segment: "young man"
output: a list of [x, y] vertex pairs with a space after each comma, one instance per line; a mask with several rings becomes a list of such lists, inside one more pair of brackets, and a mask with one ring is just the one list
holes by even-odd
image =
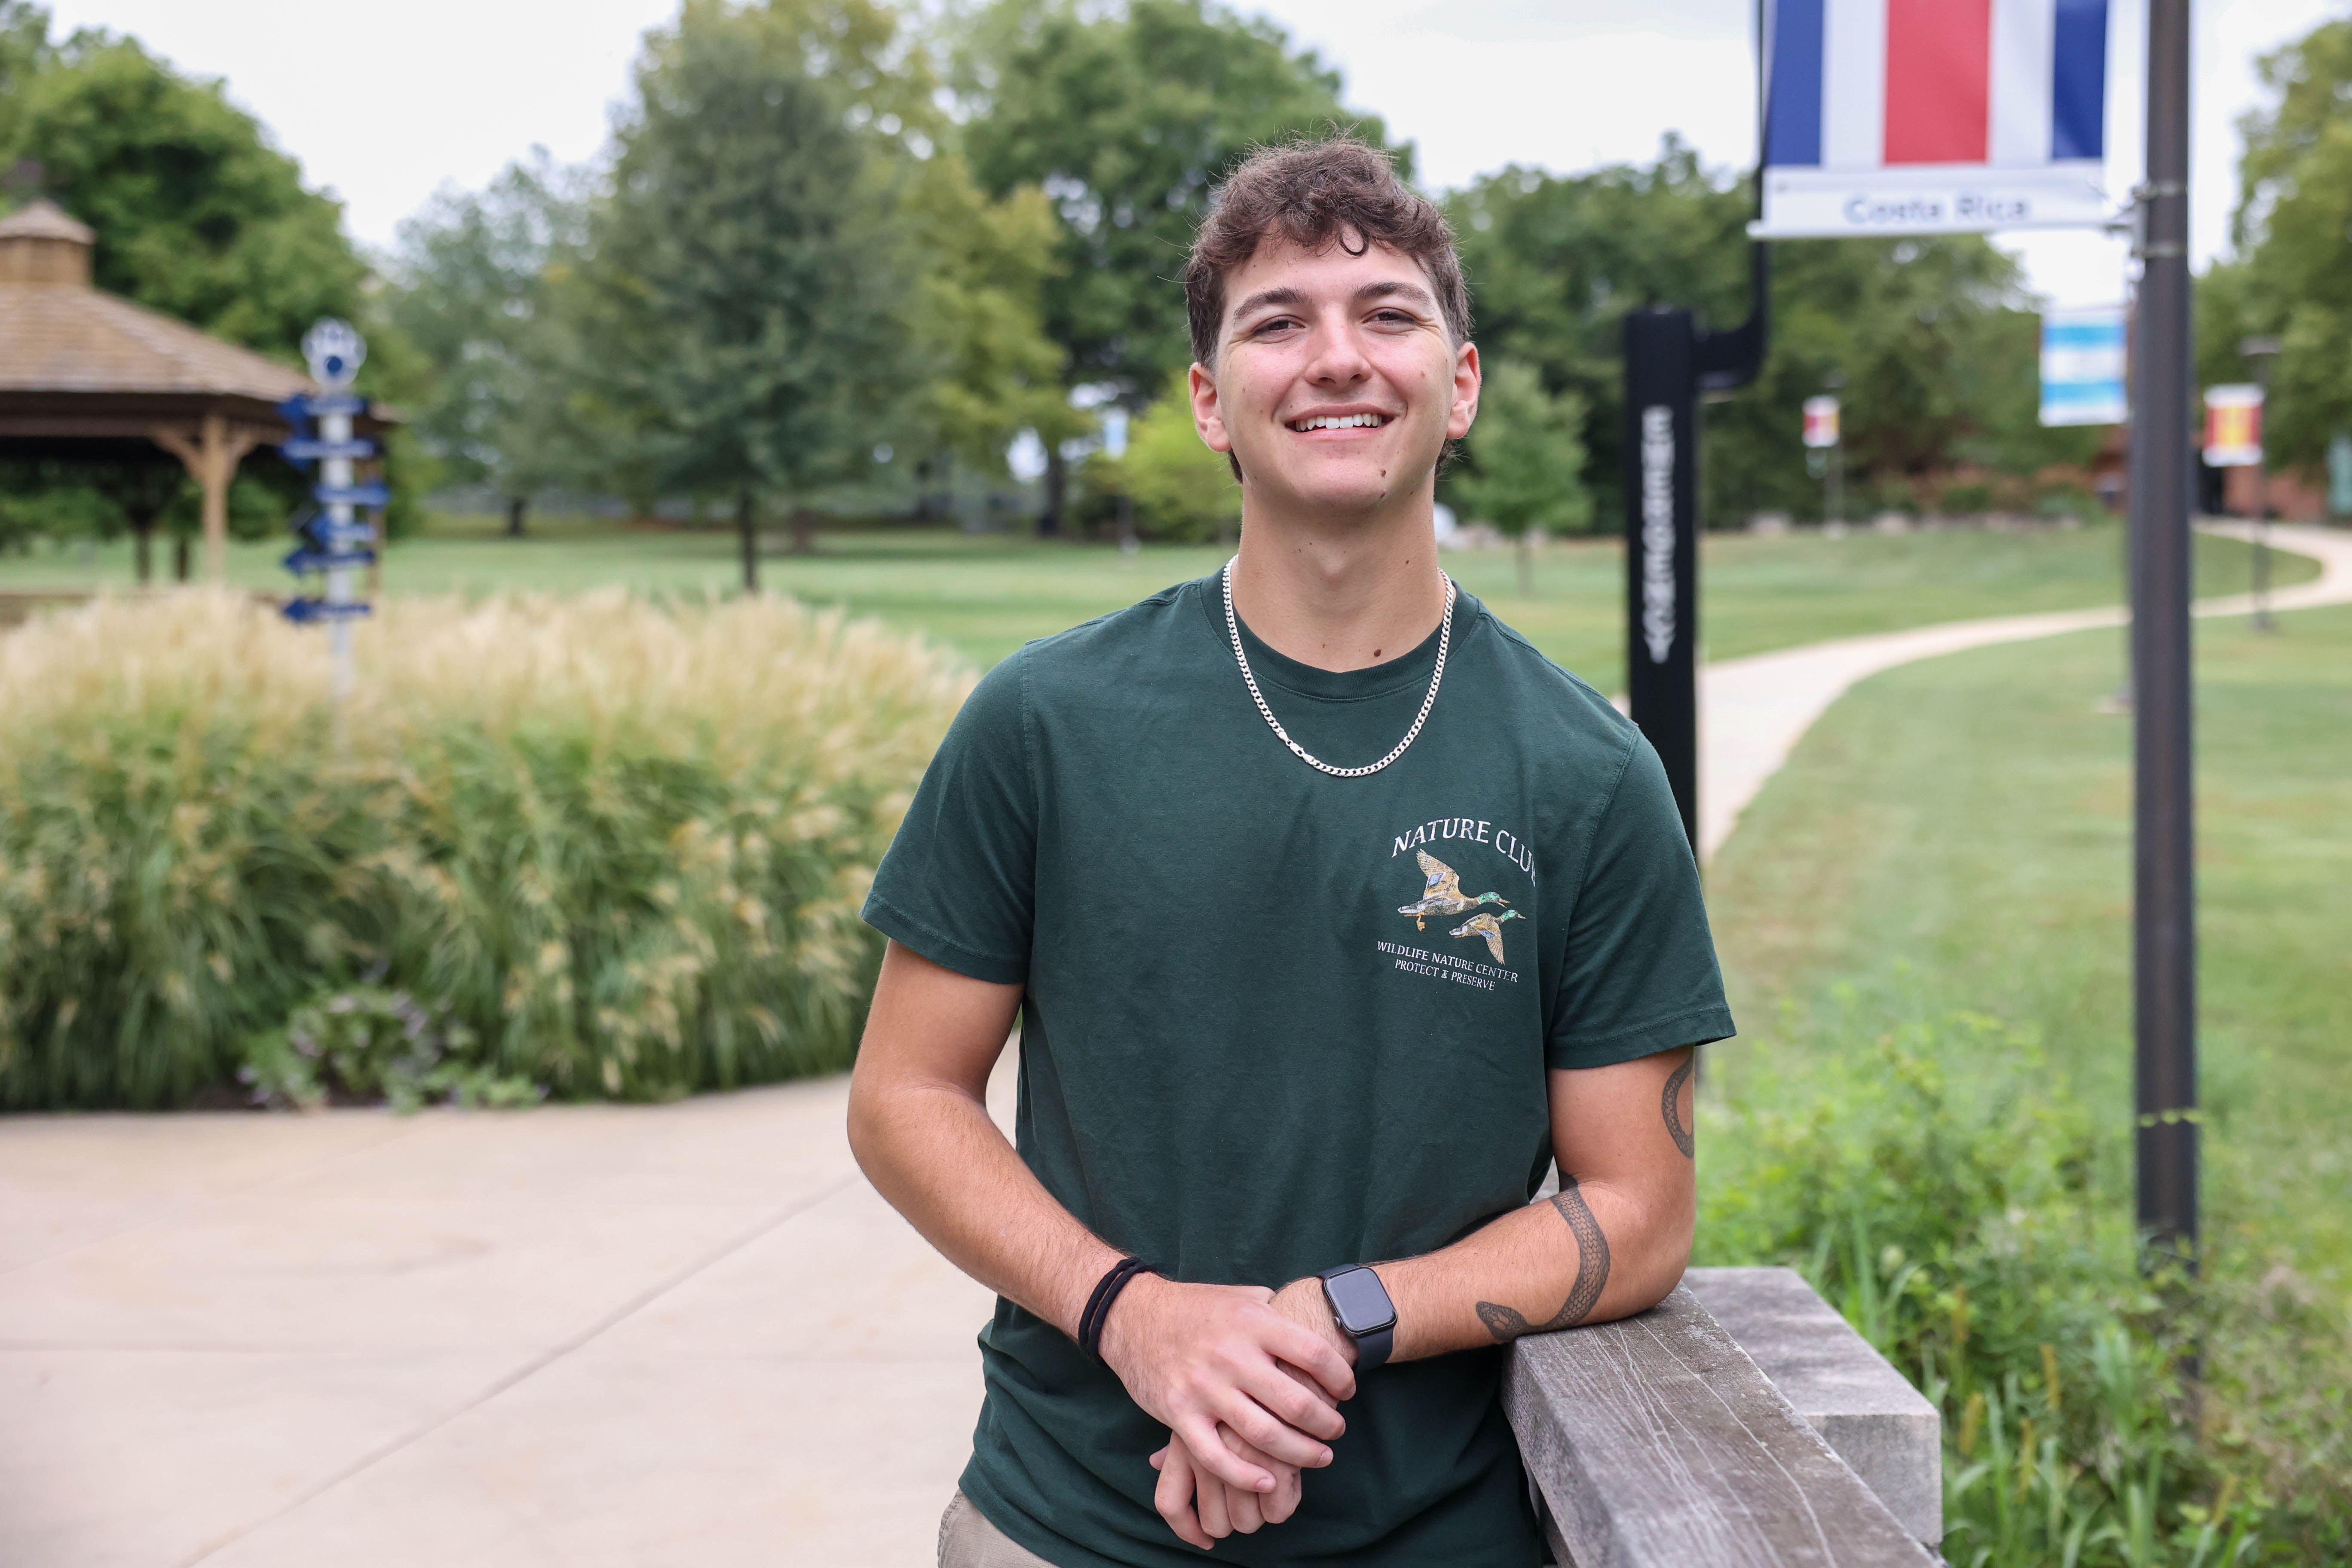
[[[1694, 1226], [1689, 1047], [1732, 1033], [1687, 846], [1659, 763], [1630, 723], [1448, 582], [1434, 558], [1432, 485], [1443, 455], [1474, 421], [1480, 372], [1451, 231], [1372, 149], [1339, 139], [1257, 153], [1224, 184], [1186, 269], [1196, 426], [1244, 487], [1242, 547], [1226, 570], [1024, 649], [982, 680], [933, 763], [876, 880], [865, 914], [890, 941], [852, 1088], [852, 1145], [877, 1186], [944, 1254], [1002, 1297], [981, 1339], [987, 1390], [971, 1460], [940, 1531], [943, 1563], [1145, 1568], [1216, 1556], [1239, 1563], [1534, 1566], [1541, 1546], [1497, 1389], [1507, 1340], [1645, 1309], [1680, 1279]], [[1017, 1013], [1021, 1025], [1017, 1153], [988, 1119], [982, 1094]], [[1555, 1158], [1560, 1192], [1531, 1202]]]

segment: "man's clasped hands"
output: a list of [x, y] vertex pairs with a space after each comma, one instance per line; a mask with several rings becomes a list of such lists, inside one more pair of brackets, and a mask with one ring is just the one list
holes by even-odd
[[1302, 1499], [1302, 1470], [1328, 1466], [1345, 1423], [1337, 1407], [1355, 1393], [1354, 1343], [1337, 1329], [1317, 1278], [1303, 1279], [1275, 1291], [1264, 1288], [1184, 1283], [1145, 1273], [1122, 1290], [1105, 1323], [1100, 1342], [1103, 1357], [1140, 1407], [1170, 1429], [1170, 1442], [1150, 1458], [1159, 1473], [1155, 1509], [1181, 1539], [1205, 1550], [1218, 1538], [1290, 1519]]

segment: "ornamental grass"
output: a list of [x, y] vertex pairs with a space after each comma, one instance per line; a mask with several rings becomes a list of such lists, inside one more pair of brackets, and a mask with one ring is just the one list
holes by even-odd
[[284, 1039], [290, 1017], [354, 986], [397, 989], [465, 1043], [466, 1068], [567, 1097], [660, 1098], [836, 1068], [849, 1061], [879, 948], [857, 913], [874, 868], [970, 681], [941, 651], [876, 626], [772, 598], [676, 608], [612, 592], [579, 597], [393, 600], [355, 628], [355, 688], [336, 702], [325, 638], [247, 601], [209, 592], [92, 604], [0, 637], [0, 1105], [15, 1108], [173, 1106], [233, 1089], [250, 1053]]

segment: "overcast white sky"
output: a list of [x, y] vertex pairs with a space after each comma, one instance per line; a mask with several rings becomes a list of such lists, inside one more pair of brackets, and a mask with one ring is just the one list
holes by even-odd
[[[359, 239], [378, 246], [443, 183], [477, 187], [536, 142], [566, 162], [593, 155], [606, 139], [610, 106], [624, 95], [640, 34], [674, 15], [677, 0], [408, 0], [396, 7], [272, 0], [48, 0], [59, 29], [90, 26], [132, 34], [184, 70], [225, 78], [231, 98], [258, 117], [317, 184], [340, 195]], [[1755, 158], [1755, 93], [1748, 0], [1654, 0], [1639, 8], [1597, 0], [1261, 0], [1241, 7], [1270, 16], [1345, 72], [1348, 99], [1417, 144], [1423, 181], [1447, 187], [1513, 162], [1564, 172], [1650, 156], [1664, 131], [1677, 130], [1712, 163], [1740, 167]], [[2200, 262], [2221, 249], [2235, 196], [2236, 118], [2258, 101], [2254, 57], [2352, 7], [2352, 0], [2198, 0], [2191, 222]], [[2121, 298], [2122, 244], [2090, 233], [2005, 237], [2026, 256], [2032, 282], [2058, 303], [2096, 303]], [[2125, 191], [2138, 176], [2144, 0], [2116, 0], [2110, 94], [2110, 194]]]

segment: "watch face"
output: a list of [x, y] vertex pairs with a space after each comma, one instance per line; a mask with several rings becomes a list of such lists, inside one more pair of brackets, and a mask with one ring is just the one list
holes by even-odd
[[1376, 1274], [1370, 1268], [1359, 1268], [1333, 1276], [1326, 1281], [1327, 1294], [1341, 1328], [1351, 1335], [1360, 1335], [1394, 1324], [1394, 1308]]

